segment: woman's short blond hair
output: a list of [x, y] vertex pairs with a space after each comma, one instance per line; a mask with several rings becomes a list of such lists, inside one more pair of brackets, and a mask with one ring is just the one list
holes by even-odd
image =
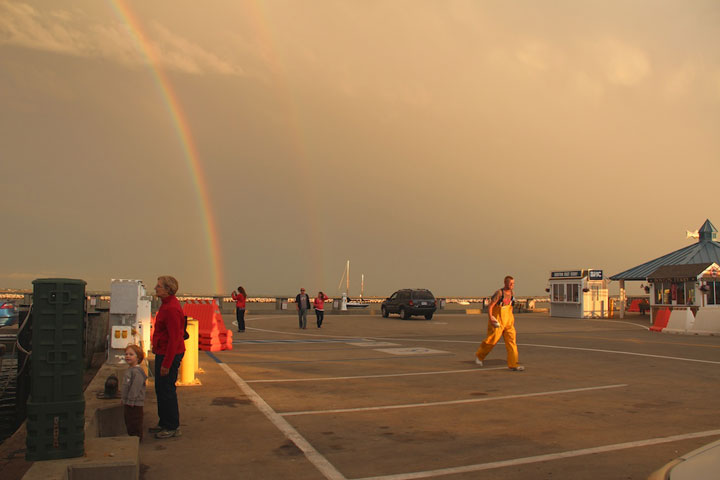
[[166, 275], [158, 277], [158, 282], [167, 290], [169, 294], [174, 295], [178, 291], [179, 285], [177, 280], [173, 276]]

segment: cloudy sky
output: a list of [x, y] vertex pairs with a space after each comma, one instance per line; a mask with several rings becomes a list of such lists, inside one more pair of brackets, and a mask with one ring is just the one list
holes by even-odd
[[556, 1], [294, 0], [154, 0], [1, 0], [0, 7], [0, 195], [3, 227], [0, 288], [29, 288], [36, 277], [84, 278], [93, 290], [108, 290], [111, 278], [139, 278], [151, 286], [158, 274], [174, 274], [185, 292], [212, 293], [244, 285], [250, 295], [290, 295], [300, 286], [336, 295], [346, 259], [351, 261], [351, 294], [357, 295], [363, 273], [366, 295], [386, 295], [402, 287], [427, 287], [439, 295], [488, 295], [508, 273], [516, 276], [518, 295], [543, 294], [550, 269], [601, 268], [611, 275], [689, 244], [684, 231], [697, 229], [707, 217], [720, 227], [720, 208], [714, 186], [720, 172], [720, 3], [712, 0]]

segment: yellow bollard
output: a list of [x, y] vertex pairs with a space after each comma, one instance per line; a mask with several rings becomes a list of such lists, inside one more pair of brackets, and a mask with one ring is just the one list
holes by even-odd
[[192, 386], [201, 385], [201, 382], [195, 378], [195, 373], [198, 369], [198, 360], [199, 332], [198, 321], [188, 317], [187, 330], [189, 337], [185, 342], [186, 351], [180, 366], [179, 379], [176, 383], [177, 386]]

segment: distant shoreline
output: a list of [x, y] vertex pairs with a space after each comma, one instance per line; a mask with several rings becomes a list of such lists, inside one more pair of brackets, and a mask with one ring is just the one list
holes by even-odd
[[[232, 298], [228, 295], [214, 295], [187, 293], [179, 293], [175, 296], [181, 301], [194, 300], [203, 300], [220, 299], [224, 302], [233, 302]], [[472, 303], [481, 303], [490, 296], [479, 296], [435, 295], [436, 298], [445, 300], [449, 303], [467, 302]], [[294, 301], [296, 294], [289, 295], [261, 295], [246, 298], [248, 303], [272, 303], [279, 299], [286, 299], [290, 301]], [[0, 289], [0, 299], [19, 299], [25, 296], [33, 293], [31, 289]], [[87, 291], [85, 296], [92, 297], [98, 297], [104, 300], [110, 300], [110, 291]], [[524, 300], [549, 301], [548, 295], [531, 295], [527, 296], [517, 296], [517, 300]], [[386, 296], [364, 296], [361, 298], [369, 303], [380, 303], [386, 299]], [[330, 301], [334, 298], [340, 298], [343, 294], [339, 294], [335, 296], [330, 296]], [[350, 295], [349, 298], [360, 299], [360, 295]]]

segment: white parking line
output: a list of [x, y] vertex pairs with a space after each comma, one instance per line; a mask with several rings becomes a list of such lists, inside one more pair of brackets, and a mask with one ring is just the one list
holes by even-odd
[[508, 368], [504, 366], [502, 367], [480, 368], [457, 370], [434, 371], [428, 372], [419, 372], [392, 374], [367, 375], [359, 376], [326, 377], [310, 378], [277, 379], [255, 380], [245, 380], [246, 383], [270, 383], [293, 382], [323, 381], [342, 380], [366, 379], [373, 378], [398, 377], [409, 376], [427, 375], [480, 372], [495, 370], [504, 370]]
[[288, 412], [280, 412], [279, 416], [290, 416], [324, 414], [333, 413], [345, 413], [394, 409], [399, 409], [462, 404], [522, 398], [554, 395], [559, 394], [581, 392], [624, 387], [629, 386], [626, 384], [618, 384], [614, 385], [609, 385], [552, 391], [491, 397], [448, 401], [407, 404], [370, 407], [362, 407], [346, 409], [316, 410]]
[[720, 365], [720, 361], [716, 361], [695, 359], [688, 358], [659, 355], [638, 353], [634, 352], [587, 348], [572, 347], [535, 344], [519, 344], [519, 345], [536, 347], [571, 350], [578, 350], [595, 352], [619, 354], [655, 358], [684, 361], [701, 363], [716, 364]]
[[[720, 361], [705, 360], [682, 357], [678, 357], [658, 355], [616, 350], [598, 349], [582, 347], [574, 347], [538, 344], [522, 343], [518, 343], [518, 347], [532, 347], [583, 351], [605, 353], [654, 358], [683, 361], [712, 364], [720, 364]], [[371, 339], [386, 340], [421, 342], [440, 343], [458, 343], [479, 344], [479, 341], [453, 340], [433, 339], [386, 337], [366, 337]], [[504, 343], [499, 341], [498, 346]]]
[[696, 438], [700, 438], [720, 435], [720, 430], [705, 431], [622, 443], [556, 453], [493, 462], [417, 472], [358, 478], [353, 480], [409, 480], [480, 471], [562, 459], [608, 452], [632, 448], [642, 447]]
[[346, 480], [346, 478], [293, 427], [283, 418], [279, 415], [240, 377], [226, 364], [216, 360], [220, 366], [240, 388], [253, 403], [280, 431], [302, 451], [306, 457], [323, 475], [327, 480]]
[[[598, 349], [579, 347], [572, 347], [538, 344], [518, 343], [518, 346], [561, 349], [625, 355], [682, 361], [712, 364], [720, 364], [720, 361], [716, 361], [696, 359], [681, 357], [675, 357], [614, 350]], [[396, 341], [421, 342], [444, 343], [451, 343], [479, 345], [481, 340], [456, 340], [434, 339], [410, 338], [388, 337], [362, 337], [363, 340]], [[254, 330], [283, 334], [318, 336], [322, 337], [327, 335], [308, 334], [284, 332], [272, 330], [256, 329]], [[360, 337], [346, 337], [352, 339], [356, 339]], [[335, 336], [335, 338], [344, 338], [341, 336]], [[502, 344], [501, 341], [498, 345]]]
[[624, 324], [634, 326], [641, 328], [645, 330], [649, 330], [649, 327], [635, 323], [631, 322], [623, 321], [612, 320], [602, 319], [584, 319], [587, 321], [591, 321], [607, 323], [613, 323]]

